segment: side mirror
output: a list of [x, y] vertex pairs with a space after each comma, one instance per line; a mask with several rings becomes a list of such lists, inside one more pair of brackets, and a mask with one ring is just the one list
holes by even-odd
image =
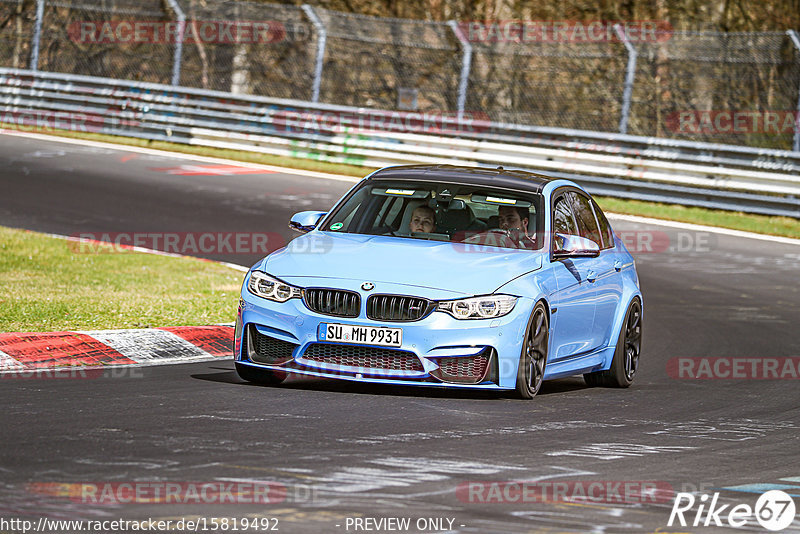
[[595, 257], [599, 255], [600, 250], [598, 244], [589, 239], [577, 236], [557, 233], [554, 236], [555, 245], [553, 255], [555, 259], [582, 257]]
[[295, 214], [290, 218], [289, 227], [290, 228], [301, 233], [306, 233], [316, 228], [317, 225], [321, 219], [325, 216], [327, 212], [315, 211], [303, 211]]

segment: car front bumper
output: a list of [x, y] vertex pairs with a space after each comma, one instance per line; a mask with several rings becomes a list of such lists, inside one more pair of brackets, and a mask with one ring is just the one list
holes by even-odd
[[[336, 317], [317, 313], [307, 308], [301, 299], [295, 298], [281, 304], [252, 295], [245, 288], [242, 293], [236, 325], [234, 358], [239, 365], [308, 376], [387, 384], [439, 386], [479, 389], [514, 389], [523, 337], [534, 303], [531, 299], [519, 297], [513, 310], [505, 316], [493, 319], [459, 320], [444, 312], [435, 311], [420, 320], [411, 322], [378, 321], [367, 318], [363, 308], [358, 318]], [[346, 343], [329, 343], [319, 339], [318, 331], [321, 323], [402, 328], [402, 346], [395, 348]], [[405, 360], [409, 365], [390, 366], [356, 363], [376, 361], [374, 355], [391, 355], [390, 361]], [[347, 355], [347, 365], [341, 364], [342, 358], [327, 359], [308, 355], [319, 351]], [[276, 358], [263, 359], [264, 349], [258, 343], [267, 340], [270, 348], [275, 347]], [[354, 354], [360, 355], [361, 359], [352, 359]]]

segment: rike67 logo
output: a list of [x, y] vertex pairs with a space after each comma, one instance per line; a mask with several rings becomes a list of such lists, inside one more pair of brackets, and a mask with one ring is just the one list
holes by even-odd
[[694, 494], [681, 492], [676, 494], [667, 526], [675, 524], [685, 527], [689, 525], [696, 527], [730, 527], [735, 528], [754, 527], [756, 522], [763, 528], [770, 531], [780, 531], [791, 525], [795, 517], [796, 510], [793, 498], [782, 490], [770, 490], [760, 495], [753, 508], [748, 504], [719, 504], [719, 493], [715, 493], [710, 498], [708, 494], [701, 494], [698, 499]]

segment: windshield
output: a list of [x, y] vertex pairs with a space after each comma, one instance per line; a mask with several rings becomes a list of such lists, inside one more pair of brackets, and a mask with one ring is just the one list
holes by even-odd
[[402, 238], [477, 244], [493, 247], [534, 250], [542, 247], [542, 195], [512, 191], [483, 186], [430, 182], [377, 181], [367, 183], [355, 191], [336, 208], [322, 229], [333, 232], [392, 236]]

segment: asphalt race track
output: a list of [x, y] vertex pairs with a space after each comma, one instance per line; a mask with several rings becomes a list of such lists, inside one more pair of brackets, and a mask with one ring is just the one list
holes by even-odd
[[[632, 241], [644, 295], [644, 342], [640, 372], [630, 390], [587, 388], [579, 377], [545, 383], [534, 401], [524, 402], [489, 394], [294, 379], [277, 388], [250, 385], [239, 380], [230, 361], [140, 368], [97, 380], [1, 380], [0, 517], [80, 519], [200, 519], [225, 518], [276, 518], [280, 532], [397, 532], [380, 519], [411, 520], [407, 532], [731, 532], [729, 527], [667, 525], [676, 491], [719, 492], [718, 504], [753, 504], [764, 490], [784, 484], [791, 495], [800, 495], [800, 393], [797, 367], [800, 355], [800, 246], [667, 227], [611, 220]], [[4, 135], [0, 140], [0, 225], [68, 235], [83, 232], [270, 232], [289, 240], [288, 219], [295, 211], [329, 208], [350, 183], [278, 173], [202, 175], [204, 162]], [[116, 488], [125, 483], [251, 483], [274, 482], [277, 496], [272, 503], [188, 502], [97, 502], [72, 490], [82, 484]], [[567, 501], [520, 488], [545, 492], [564, 482], [572, 495], [596, 482], [606, 498]], [[708, 358], [716, 378], [682, 378], [677, 367], [688, 358]], [[763, 360], [779, 361], [780, 379], [731, 378], [762, 368]], [[215, 253], [205, 256], [250, 266], [259, 255]], [[625, 484], [657, 490], [617, 499]], [[764, 532], [753, 519], [741, 531]], [[800, 517], [784, 532], [800, 531]], [[693, 522], [697, 505], [685, 517]]]

